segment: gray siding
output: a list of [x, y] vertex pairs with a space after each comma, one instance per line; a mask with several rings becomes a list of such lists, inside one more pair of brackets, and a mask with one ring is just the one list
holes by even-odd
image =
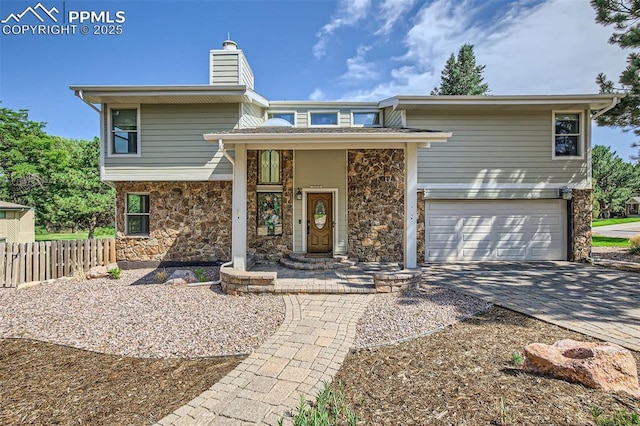
[[240, 84], [246, 85], [249, 89], [254, 89], [254, 75], [248, 63], [244, 54], [240, 53], [241, 68], [240, 79]]
[[211, 84], [240, 84], [239, 79], [239, 74], [238, 53], [229, 53], [211, 52], [211, 76], [210, 80]]
[[412, 127], [441, 130], [454, 133], [447, 143], [431, 143], [431, 148], [418, 150], [418, 184], [471, 184], [475, 185], [488, 184], [560, 184], [587, 185], [587, 159], [589, 154], [588, 133], [584, 134], [586, 152], [583, 160], [552, 160], [552, 111], [522, 113], [460, 114], [448, 112], [429, 112], [407, 111], [407, 126]]
[[395, 111], [391, 108], [386, 108], [384, 111], [384, 116], [383, 118], [385, 127], [403, 127], [402, 110], [395, 110]]
[[226, 104], [196, 105], [141, 105], [141, 151], [139, 157], [106, 157], [104, 180], [211, 180], [220, 179], [232, 173], [232, 165], [218, 151], [218, 145], [204, 140], [203, 134], [232, 129], [239, 123], [239, 104]]
[[254, 128], [260, 126], [264, 121], [265, 116], [263, 108], [257, 105], [248, 103], [242, 104], [243, 112], [241, 119], [240, 128]]

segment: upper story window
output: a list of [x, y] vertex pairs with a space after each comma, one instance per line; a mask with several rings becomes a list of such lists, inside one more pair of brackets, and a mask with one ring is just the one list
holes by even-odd
[[338, 112], [309, 112], [309, 126], [338, 126]]
[[582, 112], [572, 112], [554, 112], [554, 126], [553, 149], [553, 158], [582, 158], [583, 137], [582, 122]]
[[264, 150], [257, 153], [259, 154], [258, 161], [258, 185], [266, 185], [281, 184], [281, 152], [277, 150]]
[[139, 142], [139, 109], [135, 108], [124, 108], [120, 109], [111, 109], [110, 121], [111, 133], [111, 144], [110, 153], [114, 155], [138, 155], [140, 151]]
[[352, 126], [357, 127], [378, 127], [382, 125], [380, 114], [380, 112], [376, 111], [352, 111]]
[[266, 115], [268, 119], [277, 118], [283, 119], [287, 121], [292, 125], [295, 126], [296, 122], [295, 117], [295, 112], [270, 112]]
[[150, 216], [149, 199], [149, 194], [134, 194], [128, 193], [126, 200], [126, 235], [139, 235], [144, 236], [149, 235], [149, 220]]

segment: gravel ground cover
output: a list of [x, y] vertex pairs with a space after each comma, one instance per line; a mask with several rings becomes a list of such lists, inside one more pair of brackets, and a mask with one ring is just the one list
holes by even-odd
[[[124, 270], [119, 280], [103, 279], [84, 281], [60, 281], [25, 289], [0, 289], [0, 338], [19, 337], [60, 344], [82, 349], [121, 356], [156, 358], [184, 357], [188, 358], [245, 353], [250, 353], [275, 331], [284, 319], [285, 307], [281, 296], [257, 296], [235, 297], [223, 294], [219, 287], [183, 288], [154, 284], [154, 269]], [[203, 268], [210, 279], [217, 277], [217, 268]]]
[[[565, 338], [587, 341], [595, 339], [498, 307], [492, 307], [484, 313], [457, 323], [439, 332], [397, 345], [351, 351], [337, 375], [333, 385], [343, 382], [347, 405], [355, 410], [361, 425], [563, 425], [570, 426], [595, 424], [590, 413], [593, 406], [600, 406], [608, 416], [620, 410], [640, 414], [640, 401], [622, 393], [609, 394], [560, 380], [527, 374], [510, 360], [513, 352], [523, 353], [523, 347], [532, 342], [552, 343]], [[633, 352], [636, 362], [640, 362], [640, 354]]]
[[597, 258], [611, 260], [640, 263], [640, 254], [631, 254], [628, 248], [616, 247], [592, 247], [592, 257]]
[[479, 299], [451, 290], [439, 288], [429, 287], [424, 289], [393, 293], [380, 293], [375, 295], [357, 325], [354, 348], [362, 348], [383, 345], [413, 338], [427, 334], [481, 311], [488, 309], [492, 305]]

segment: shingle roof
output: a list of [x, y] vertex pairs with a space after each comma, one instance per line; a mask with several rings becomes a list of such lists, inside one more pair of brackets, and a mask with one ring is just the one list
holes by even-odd
[[334, 134], [357, 133], [438, 133], [442, 130], [433, 130], [412, 128], [392, 127], [305, 127], [259, 127], [255, 128], [244, 128], [218, 132], [220, 134], [309, 134], [320, 133]]
[[13, 203], [2, 201], [0, 201], [0, 210], [20, 210], [31, 209], [31, 207]]
[[632, 197], [625, 203], [640, 203], [640, 196], [636, 196], [638, 197]]

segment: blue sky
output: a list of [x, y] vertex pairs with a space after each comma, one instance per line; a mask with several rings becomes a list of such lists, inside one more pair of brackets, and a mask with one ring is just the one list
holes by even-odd
[[[441, 70], [448, 56], [466, 42], [474, 44], [478, 63], [486, 65], [485, 78], [494, 94], [547, 94], [598, 93], [594, 80], [599, 71], [615, 79], [624, 66], [627, 52], [606, 43], [612, 29], [595, 24], [593, 11], [586, 0], [367, 0], [157, 1], [75, 1], [41, 0], [47, 10], [54, 8], [67, 18], [70, 11], [106, 11], [113, 20], [117, 11], [125, 12], [121, 35], [81, 35], [78, 21], [75, 35], [0, 34], [0, 99], [4, 107], [29, 110], [31, 119], [46, 122], [48, 132], [65, 137], [86, 139], [98, 135], [98, 115], [73, 95], [67, 86], [76, 84], [207, 84], [208, 50], [220, 48], [228, 32], [245, 53], [256, 76], [256, 90], [271, 100], [378, 100], [397, 94], [427, 94], [438, 84]], [[617, 130], [595, 128], [592, 142], [612, 146], [625, 160], [638, 151], [629, 147], [635, 135]], [[0, 20], [36, 6], [38, 1], [1, 0]], [[20, 24], [40, 24], [32, 14], [23, 16]]]

